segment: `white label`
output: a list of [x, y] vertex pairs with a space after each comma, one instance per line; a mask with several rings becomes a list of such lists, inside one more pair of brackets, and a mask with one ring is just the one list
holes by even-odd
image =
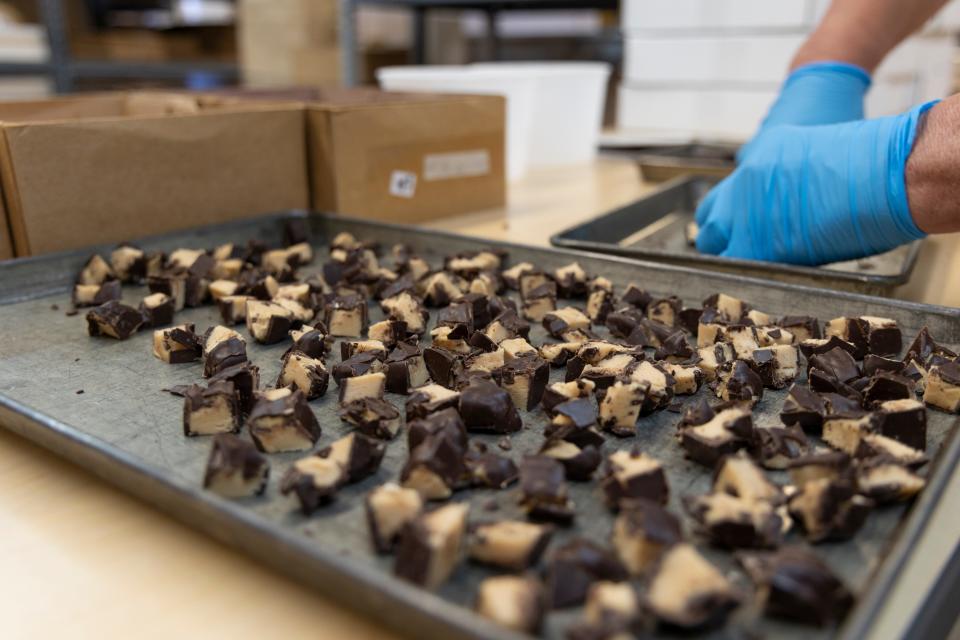
[[423, 173], [425, 181], [480, 176], [488, 174], [490, 170], [490, 157], [487, 150], [472, 150], [470, 151], [456, 152], [437, 154], [429, 154], [424, 157], [424, 168]]
[[390, 178], [389, 193], [394, 196], [405, 198], [413, 198], [416, 190], [417, 176], [415, 173], [401, 170], [394, 170]]

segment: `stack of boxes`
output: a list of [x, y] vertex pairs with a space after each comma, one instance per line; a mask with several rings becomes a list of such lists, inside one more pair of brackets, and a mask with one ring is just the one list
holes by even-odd
[[[827, 0], [623, 0], [622, 19], [625, 46], [624, 79], [619, 91], [619, 129], [670, 132], [692, 139], [739, 142], [750, 136], [775, 98], [793, 56], [830, 4]], [[952, 93], [952, 66], [960, 15], [960, 7], [956, 1], [921, 32], [897, 48], [877, 71], [866, 105], [869, 117], [902, 112], [912, 105], [936, 97], [943, 97]]]

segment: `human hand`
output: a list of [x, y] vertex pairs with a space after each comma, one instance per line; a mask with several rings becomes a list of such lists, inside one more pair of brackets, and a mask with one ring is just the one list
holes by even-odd
[[774, 126], [762, 133], [741, 166], [709, 193], [695, 212], [700, 229], [696, 240], [699, 251], [727, 257], [809, 265], [817, 265], [880, 253], [925, 235], [914, 223], [908, 204], [904, 174], [920, 118], [934, 103], [929, 103], [897, 116], [823, 126]]
[[739, 150], [737, 156], [738, 162], [743, 162], [755, 146], [758, 138], [766, 131], [778, 125], [797, 125], [806, 126], [838, 123], [864, 119], [864, 97], [871, 84], [870, 73], [858, 66], [844, 62], [824, 61], [804, 65], [794, 70], [786, 79], [777, 98], [753, 138]]

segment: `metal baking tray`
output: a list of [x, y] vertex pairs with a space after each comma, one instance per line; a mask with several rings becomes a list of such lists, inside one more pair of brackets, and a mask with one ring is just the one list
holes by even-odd
[[712, 144], [696, 143], [694, 144], [635, 149], [631, 154], [636, 160], [644, 180], [650, 182], [664, 182], [681, 176], [692, 175], [723, 178], [736, 168], [735, 155], [739, 145], [729, 144]]
[[[420, 638], [518, 638], [471, 613], [476, 584], [491, 571], [465, 563], [435, 595], [391, 577], [392, 558], [371, 553], [361, 499], [371, 487], [396, 477], [407, 453], [403, 437], [390, 443], [380, 472], [364, 481], [344, 488], [335, 503], [308, 517], [301, 516], [293, 500], [278, 495], [277, 482], [297, 454], [271, 455], [271, 481], [264, 496], [232, 502], [200, 489], [210, 440], [182, 436], [182, 400], [160, 391], [165, 387], [201, 380], [199, 363], [169, 366], [151, 356], [151, 335], [145, 331], [122, 343], [86, 337], [84, 316], [66, 316], [70, 282], [90, 252], [85, 250], [0, 264], [0, 418], [0, 424], [40, 444], [217, 539], [239, 549], [405, 635]], [[960, 456], [960, 438], [952, 438], [958, 417], [930, 411], [928, 454], [932, 455], [927, 488], [912, 506], [900, 505], [875, 511], [853, 542], [814, 547], [858, 595], [857, 605], [840, 629], [817, 630], [763, 618], [747, 605], [715, 637], [864, 637], [905, 566]], [[509, 251], [510, 259], [555, 268], [576, 259], [590, 272], [609, 276], [619, 288], [635, 280], [656, 295], [678, 294], [690, 305], [719, 290], [737, 295], [772, 314], [813, 314], [825, 319], [853, 312], [895, 318], [909, 337], [926, 324], [941, 342], [960, 346], [960, 310], [907, 303], [563, 250], [496, 244]], [[309, 220], [319, 258], [308, 272], [319, 267], [325, 252], [325, 239], [342, 230], [383, 244], [405, 242], [437, 265], [443, 254], [492, 245], [459, 235], [315, 214]], [[670, 508], [679, 514], [680, 495], [708, 491], [711, 472], [685, 459], [673, 436], [678, 415], [662, 411], [644, 420], [636, 438], [608, 441], [605, 450], [637, 446], [664, 461], [672, 491]], [[144, 248], [208, 247], [226, 241], [243, 242], [252, 237], [277, 243], [286, 214], [210, 227], [144, 240]], [[571, 485], [578, 512], [575, 526], [558, 532], [553, 545], [576, 534], [607, 542], [612, 521], [593, 483]], [[454, 499], [471, 501], [471, 520], [522, 516], [517, 507], [517, 489], [474, 490], [456, 494]], [[335, 415], [335, 393], [313, 403], [323, 429], [319, 448], [347, 432]], [[285, 345], [262, 346], [250, 343], [249, 352], [267, 385], [275, 378]], [[543, 415], [524, 414], [525, 429], [513, 438], [513, 457], [540, 447]], [[550, 613], [542, 631], [546, 638], [564, 638], [564, 627], [580, 615], [578, 609]], [[754, 417], [776, 423], [784, 392], [767, 392]], [[187, 309], [176, 318], [204, 328], [219, 321], [214, 308]], [[734, 571], [730, 554], [698, 544], [707, 556], [725, 570]], [[124, 299], [136, 304], [143, 290], [124, 290]], [[475, 435], [492, 446], [498, 437]], [[533, 341], [543, 340], [543, 330], [535, 327]], [[750, 587], [741, 573], [738, 583]]]
[[562, 231], [551, 238], [551, 244], [560, 247], [630, 257], [743, 275], [774, 279], [778, 281], [874, 295], [890, 296], [896, 287], [907, 282], [914, 267], [923, 241], [919, 240], [876, 256], [815, 267], [799, 266], [720, 257], [701, 253], [688, 244], [685, 231], [687, 224], [692, 221], [697, 205], [718, 179], [700, 176], [681, 176], [664, 184], [638, 201]]

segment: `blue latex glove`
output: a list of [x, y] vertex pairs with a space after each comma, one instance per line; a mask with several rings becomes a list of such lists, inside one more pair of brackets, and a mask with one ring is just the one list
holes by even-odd
[[822, 126], [774, 126], [761, 135], [743, 164], [711, 191], [697, 209], [696, 219], [700, 227], [696, 246], [703, 252], [729, 257], [810, 265], [815, 265], [877, 254], [924, 236], [911, 217], [906, 193], [905, 169], [921, 115], [936, 102], [932, 102], [897, 116]]
[[813, 125], [832, 124], [864, 119], [864, 97], [871, 84], [871, 75], [861, 67], [843, 62], [825, 61], [808, 64], [794, 70], [786, 79], [777, 99], [771, 107], [754, 138], [739, 150], [737, 156], [738, 162], [743, 162], [754, 146], [758, 137], [771, 128], [778, 125]]

